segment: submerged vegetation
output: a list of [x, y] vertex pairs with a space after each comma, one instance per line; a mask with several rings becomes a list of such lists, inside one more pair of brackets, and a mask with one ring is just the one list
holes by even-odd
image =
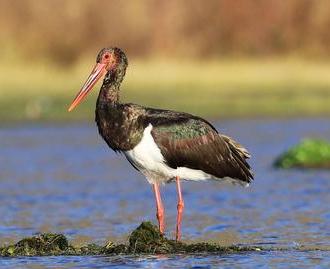
[[305, 139], [297, 145], [290, 149], [284, 153], [276, 160], [274, 164], [276, 167], [285, 168], [299, 167], [308, 168], [330, 168], [330, 144], [328, 141], [315, 139]]
[[[222, 117], [283, 116], [313, 116], [330, 114], [330, 64], [323, 62], [313, 62], [295, 59], [265, 59], [253, 60], [249, 59], [241, 60], [229, 59], [210, 60], [203, 62], [148, 60], [143, 61], [132, 59], [129, 54], [129, 66], [122, 87], [122, 98], [124, 102], [132, 102], [147, 106], [174, 109], [204, 116], [217, 118]], [[61, 68], [47, 63], [3, 63], [0, 67], [0, 118], [2, 122], [31, 120], [36, 121], [54, 121], [93, 120], [96, 98], [99, 84], [75, 112], [67, 113], [68, 106], [90, 72], [95, 61], [94, 52], [74, 67]]]
[[68, 241], [64, 235], [47, 233], [38, 235], [20, 240], [16, 244], [7, 246], [0, 248], [0, 256], [39, 256], [62, 255], [104, 255], [125, 254], [129, 255], [134, 254], [167, 254], [184, 253], [188, 254], [193, 253], [230, 253], [246, 251], [260, 251], [260, 247], [248, 246], [221, 246], [216, 244], [206, 243], [187, 244], [182, 242], [177, 242], [173, 240], [170, 240], [160, 234], [157, 227], [149, 222], [144, 222], [132, 232], [129, 238], [128, 244], [116, 244], [109, 242], [104, 246], [100, 246], [93, 244], [81, 247], [75, 247], [69, 244]]

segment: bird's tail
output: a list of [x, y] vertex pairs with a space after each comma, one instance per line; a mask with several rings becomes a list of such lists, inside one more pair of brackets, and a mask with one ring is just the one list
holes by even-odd
[[243, 177], [245, 182], [250, 183], [253, 179], [254, 176], [250, 166], [247, 162], [246, 159], [250, 158], [251, 156], [247, 149], [245, 148], [240, 144], [231, 138], [227, 136], [223, 135], [221, 135], [228, 145], [232, 153], [234, 158], [238, 164], [242, 172]]
[[221, 135], [228, 144], [235, 148], [242, 158], [243, 158], [247, 159], [251, 157], [251, 156], [247, 149], [245, 148], [240, 144], [231, 138], [225, 135]]

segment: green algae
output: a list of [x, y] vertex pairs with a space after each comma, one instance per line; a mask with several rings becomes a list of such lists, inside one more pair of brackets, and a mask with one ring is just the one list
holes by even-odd
[[149, 222], [143, 222], [138, 228], [131, 233], [129, 240], [129, 244], [128, 253], [133, 253], [156, 254], [171, 254], [178, 253], [182, 254], [199, 253], [229, 253], [243, 251], [258, 251], [261, 249], [253, 246], [238, 246], [234, 245], [228, 246], [221, 246], [217, 244], [211, 243], [197, 243], [189, 244], [182, 242], [168, 239], [159, 233], [158, 228]]
[[152, 223], [148, 222], [143, 222], [139, 227], [132, 232], [129, 238], [129, 251], [133, 253], [169, 253], [172, 248], [171, 245], [171, 241], [165, 238]]
[[149, 254], [181, 254], [204, 253], [215, 253], [222, 254], [240, 252], [260, 251], [260, 247], [250, 246], [221, 246], [217, 244], [205, 243], [201, 243], [189, 244], [168, 239], [159, 232], [156, 226], [149, 222], [144, 222], [133, 231], [129, 237], [128, 244], [116, 244], [112, 242], [108, 242], [105, 246], [101, 246], [94, 244], [90, 244], [80, 247], [75, 247], [70, 245], [66, 237], [61, 234], [54, 234], [50, 233], [40, 234], [20, 240], [16, 244], [3, 247], [0, 247], [0, 256], [43, 256], [66, 255], [113, 255], [122, 254], [126, 255]]
[[14, 245], [11, 245], [6, 247], [0, 248], [0, 256], [38, 256], [46, 254], [49, 255], [58, 255], [63, 252], [69, 252], [72, 248], [68, 243], [68, 241], [64, 235], [60, 234], [45, 233], [43, 234], [39, 234], [35, 236], [22, 239]]
[[297, 145], [285, 152], [276, 159], [273, 166], [280, 168], [291, 168], [295, 167], [306, 168], [330, 168], [330, 144], [327, 140], [313, 139], [304, 139]]

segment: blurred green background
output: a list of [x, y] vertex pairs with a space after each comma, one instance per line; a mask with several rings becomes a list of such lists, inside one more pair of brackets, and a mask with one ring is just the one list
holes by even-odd
[[53, 0], [0, 0], [0, 122], [35, 121], [66, 121], [89, 120], [94, 117], [95, 100], [98, 90], [74, 111], [68, 114], [67, 108], [92, 68], [97, 52], [103, 47], [118, 46], [126, 52], [130, 63], [122, 89], [122, 100], [155, 107], [175, 109], [210, 117], [282, 117], [321, 116], [330, 114], [330, 1], [320, 0], [241, 0], [175, 1], [147, 0], [141, 1]]

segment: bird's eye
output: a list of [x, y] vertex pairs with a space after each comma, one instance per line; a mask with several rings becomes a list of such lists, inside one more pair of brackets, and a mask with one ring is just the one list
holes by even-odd
[[107, 54], [103, 57], [106, 59], [110, 58], [109, 57], [109, 54]]

